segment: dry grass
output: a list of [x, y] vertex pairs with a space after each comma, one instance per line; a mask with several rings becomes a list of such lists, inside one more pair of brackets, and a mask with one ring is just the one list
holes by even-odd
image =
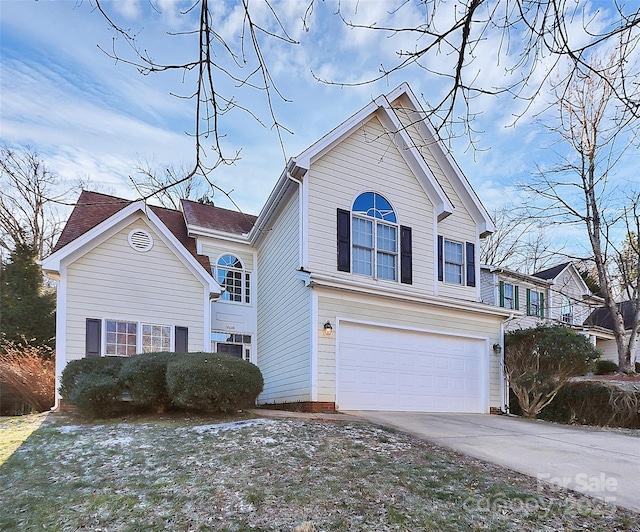
[[[405, 434], [358, 422], [326, 422], [291, 420], [250, 420], [220, 424], [217, 419], [193, 418], [165, 418], [161, 422], [129, 419], [119, 423], [83, 424], [52, 415], [0, 468], [0, 530], [88, 530], [121, 531], [154, 530], [285, 531], [490, 530], [501, 531], [586, 530], [593, 531], [638, 530], [637, 514], [567, 492], [538, 488], [533, 480], [504, 469], [446, 451]], [[0, 421], [0, 432], [6, 428], [5, 421]]]

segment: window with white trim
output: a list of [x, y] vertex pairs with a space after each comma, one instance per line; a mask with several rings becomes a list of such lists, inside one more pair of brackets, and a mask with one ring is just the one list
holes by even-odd
[[218, 284], [225, 289], [219, 301], [226, 301], [244, 303], [250, 303], [250, 273], [245, 270], [243, 265], [239, 258], [231, 254], [225, 254], [218, 259], [216, 266], [216, 279]]
[[251, 347], [252, 339], [251, 335], [243, 334], [220, 332], [212, 332], [211, 338], [212, 342], [212, 352], [226, 354], [247, 360], [250, 360], [251, 356]]
[[464, 247], [462, 243], [451, 241], [444, 239], [444, 281], [450, 283], [463, 285], [464, 257]]
[[561, 319], [563, 323], [573, 324], [573, 306], [569, 298], [565, 296], [562, 297], [561, 314]]
[[139, 353], [143, 353], [165, 351], [170, 351], [172, 347], [173, 326], [123, 321], [105, 320], [105, 354], [108, 356], [131, 356]]
[[160, 325], [142, 324], [142, 347], [141, 351], [144, 353], [151, 352], [170, 351], [171, 347], [172, 326]]
[[352, 206], [352, 269], [353, 273], [389, 280], [397, 281], [398, 261], [398, 227], [395, 213], [389, 202], [382, 196], [373, 192], [365, 192], [357, 197]]

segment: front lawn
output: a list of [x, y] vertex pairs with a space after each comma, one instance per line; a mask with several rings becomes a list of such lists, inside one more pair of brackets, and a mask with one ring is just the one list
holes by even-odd
[[[84, 424], [52, 414], [0, 467], [0, 530], [98, 530], [119, 531], [158, 530], [365, 531], [464, 530], [527, 531], [558, 530], [638, 530], [638, 515], [573, 493], [538, 487], [533, 479], [434, 446], [405, 434], [356, 421], [334, 422], [260, 419], [221, 424], [210, 418], [179, 418], [161, 421], [128, 419], [117, 423]], [[0, 418], [0, 431], [10, 430], [10, 421]]]

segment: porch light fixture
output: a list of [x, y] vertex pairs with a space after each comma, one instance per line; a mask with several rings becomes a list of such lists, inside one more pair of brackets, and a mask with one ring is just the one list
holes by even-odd
[[494, 345], [493, 343], [493, 350], [496, 354], [500, 354], [502, 351], [502, 347], [499, 343], [495, 343]]
[[323, 329], [325, 330], [323, 331], [325, 336], [331, 336], [333, 328], [329, 320], [324, 325]]

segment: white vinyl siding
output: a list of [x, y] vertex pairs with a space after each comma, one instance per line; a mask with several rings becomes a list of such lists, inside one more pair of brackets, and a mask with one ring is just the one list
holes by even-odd
[[299, 265], [299, 247], [298, 188], [291, 196], [283, 202], [282, 211], [265, 233], [258, 250], [259, 273], [257, 294], [258, 312], [257, 361], [265, 381], [264, 391], [258, 398], [259, 403], [311, 401], [310, 378], [310, 291], [297, 276]]
[[[189, 351], [202, 351], [204, 343], [203, 330], [205, 303], [205, 288], [144, 221], [138, 220], [117, 233], [69, 265], [67, 273], [67, 360], [85, 357], [85, 336], [86, 318], [94, 318], [189, 327]], [[137, 252], [128, 245], [128, 234], [133, 229], [144, 229], [152, 235], [154, 243], [152, 249], [144, 253]]]
[[[333, 324], [338, 319], [350, 319], [422, 331], [436, 331], [442, 333], [463, 336], [470, 334], [485, 339], [488, 347], [500, 342], [500, 317], [432, 307], [422, 304], [394, 301], [364, 295], [335, 293], [327, 289], [317, 289], [319, 294], [318, 301], [318, 308], [319, 321], [316, 325], [318, 329], [322, 329], [322, 319], [331, 316], [330, 320]], [[340, 333], [339, 328], [333, 337], [319, 336], [318, 385], [318, 401], [334, 401], [335, 394], [336, 372], [335, 358], [336, 350], [336, 338]], [[489, 376], [487, 385], [489, 389], [489, 406], [499, 408], [501, 404], [500, 385], [501, 378], [500, 367], [500, 356], [487, 347], [489, 360]]]
[[[403, 110], [402, 102], [393, 102], [392, 105], [403, 123], [407, 124], [406, 130], [416, 145], [422, 156], [454, 208], [454, 212], [438, 223], [437, 234], [442, 235], [445, 239], [463, 243], [470, 242], [476, 244], [476, 250], [478, 257], [480, 249], [476, 224], [456, 191], [435, 158], [428, 143], [426, 143]], [[469, 287], [464, 284], [460, 285], [445, 283], [440, 283], [439, 290], [439, 295], [465, 299], [474, 301], [478, 299], [477, 287]]]
[[[309, 213], [308, 264], [310, 271], [337, 276], [345, 279], [353, 279], [353, 273], [338, 272], [336, 261], [336, 208], [350, 209], [357, 196], [363, 192], [373, 191], [384, 196], [393, 206], [399, 224], [412, 228], [413, 274], [413, 285], [403, 285], [403, 290], [409, 293], [433, 293], [434, 279], [434, 241], [433, 206], [390, 137], [386, 135], [378, 119], [373, 118], [342, 142], [312, 164], [310, 170], [305, 176], [308, 186]], [[377, 279], [371, 281], [378, 286], [390, 284], [397, 286], [397, 282]]]

